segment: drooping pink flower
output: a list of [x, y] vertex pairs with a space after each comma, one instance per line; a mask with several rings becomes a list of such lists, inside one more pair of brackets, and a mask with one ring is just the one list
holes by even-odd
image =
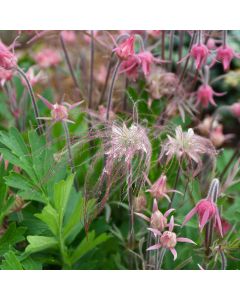
[[70, 123], [74, 123], [74, 122], [68, 119], [68, 117], [69, 111], [80, 105], [83, 102], [81, 101], [77, 102], [72, 105], [68, 104], [69, 103], [64, 103], [64, 105], [56, 103], [54, 104], [51, 103], [46, 99], [40, 95], [38, 95], [38, 96], [43, 102], [51, 111], [51, 117], [42, 117], [38, 119], [48, 120], [52, 120], [55, 122], [62, 121]]
[[1, 86], [5, 86], [4, 85], [6, 81], [10, 81], [11, 80], [13, 75], [13, 71], [12, 70], [8, 70], [6, 69], [0, 68], [0, 82]]
[[196, 67], [198, 70], [205, 64], [207, 59], [210, 52], [206, 45], [202, 44], [199, 43], [192, 46], [192, 50], [191, 48], [190, 54], [195, 60]]
[[168, 227], [168, 223], [167, 218], [175, 209], [171, 209], [167, 210], [163, 215], [158, 208], [157, 201], [158, 200], [154, 199], [151, 217], [150, 218], [145, 215], [141, 213], [136, 212], [135, 214], [137, 215], [146, 221], [149, 222], [150, 228], [155, 229], [161, 232], [167, 227]]
[[141, 64], [142, 70], [145, 76], [148, 76], [150, 74], [150, 70], [151, 66], [156, 59], [154, 57], [151, 52], [147, 51], [142, 51], [144, 52], [141, 52], [137, 55], [141, 62]]
[[149, 230], [155, 234], [156, 235], [160, 236], [160, 240], [159, 243], [155, 244], [156, 245], [150, 246], [147, 250], [147, 251], [161, 249], [159, 248], [164, 248], [170, 250], [174, 257], [174, 260], [178, 259], [177, 258], [177, 252], [175, 248], [178, 242], [182, 242], [195, 244], [196, 245], [197, 244], [190, 239], [182, 237], [178, 237], [177, 238], [176, 233], [173, 232], [174, 226], [174, 218], [172, 215], [169, 225], [169, 230], [162, 233], [159, 231], [158, 230], [149, 228]]
[[127, 60], [129, 57], [130, 56], [134, 55], [134, 45], [135, 39], [134, 35], [132, 35], [119, 45], [115, 48], [112, 50], [115, 52], [119, 59], [123, 60]]
[[218, 93], [214, 91], [210, 85], [206, 84], [203, 84], [198, 88], [197, 93], [197, 100], [196, 105], [201, 104], [204, 108], [208, 107], [209, 103], [210, 103], [215, 106], [217, 105], [215, 102], [213, 97], [214, 95], [218, 96], [222, 96], [226, 93]]
[[170, 202], [171, 202], [170, 197], [166, 194], [170, 193], [174, 193], [174, 192], [182, 194], [181, 193], [181, 192], [174, 190], [168, 189], [167, 186], [167, 178], [165, 174], [162, 174], [157, 181], [153, 184], [151, 184], [150, 180], [147, 178], [146, 178], [151, 187], [147, 191], [148, 193], [149, 191], [152, 196], [152, 197], [158, 200], [164, 197]]
[[220, 61], [223, 65], [224, 71], [225, 71], [229, 70], [230, 64], [234, 57], [239, 58], [240, 58], [240, 55], [235, 53], [233, 49], [230, 47], [226, 45], [224, 45], [216, 49], [217, 52], [215, 60], [212, 65], [217, 61]]
[[0, 41], [0, 68], [2, 68], [8, 70], [15, 68], [17, 64], [17, 59], [15, 55], [9, 49], [5, 44]]
[[61, 34], [64, 40], [67, 44], [74, 44], [76, 42], [77, 38], [75, 31], [71, 30], [65, 30], [61, 32]]
[[209, 38], [206, 45], [207, 45], [208, 49], [211, 50], [215, 50], [216, 48], [216, 43], [214, 39], [213, 38]]
[[221, 235], [222, 237], [223, 235], [222, 226], [220, 217], [218, 209], [216, 203], [216, 201], [218, 194], [219, 181], [216, 179], [214, 179], [211, 184], [207, 198], [200, 200], [196, 205], [186, 216], [184, 220], [182, 225], [184, 226], [195, 214], [198, 214], [199, 220], [199, 227], [201, 232], [206, 224], [207, 224], [209, 220], [214, 219], [214, 225], [215, 223], [218, 228]]
[[198, 70], [205, 64], [208, 57], [210, 53], [210, 52], [207, 46], [202, 43], [198, 43], [194, 45], [193, 45], [189, 53], [178, 62], [179, 63], [180, 63], [186, 59], [187, 57], [191, 56], [195, 61], [195, 65], [197, 70]]
[[138, 76], [139, 65], [140, 67], [141, 63], [140, 57], [139, 59], [137, 55], [130, 55], [127, 60], [123, 60], [120, 66], [120, 70], [119, 73], [126, 73], [127, 77], [134, 80], [136, 80]]
[[45, 68], [56, 66], [61, 62], [61, 57], [57, 51], [53, 49], [49, 48], [45, 48], [35, 55], [35, 59], [37, 63], [40, 67]]

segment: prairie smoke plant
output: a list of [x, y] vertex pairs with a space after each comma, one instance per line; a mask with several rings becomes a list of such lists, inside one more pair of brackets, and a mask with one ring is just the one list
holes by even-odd
[[161, 152], [159, 158], [160, 162], [163, 158], [165, 158], [167, 165], [175, 155], [180, 164], [184, 160], [187, 164], [187, 169], [193, 172], [193, 176], [195, 176], [200, 172], [203, 165], [203, 156], [206, 155], [213, 160], [217, 153], [213, 145], [210, 140], [200, 136], [194, 133], [193, 129], [189, 128], [187, 132], [183, 132], [181, 126], [178, 126], [175, 131], [175, 136], [173, 137], [167, 134], [167, 141], [163, 144]]
[[200, 105], [205, 108], [208, 107], [209, 103], [215, 106], [217, 105], [215, 102], [213, 97], [214, 95], [218, 96], [222, 96], [226, 93], [218, 93], [214, 91], [210, 85], [206, 84], [203, 84], [198, 88], [197, 93], [197, 100], [196, 105]]

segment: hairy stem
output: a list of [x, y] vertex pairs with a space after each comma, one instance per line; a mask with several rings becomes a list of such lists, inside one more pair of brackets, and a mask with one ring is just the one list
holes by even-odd
[[[133, 199], [132, 180], [132, 168], [130, 163], [128, 167], [128, 169], [127, 190], [129, 209], [129, 217], [130, 215], [129, 224], [129, 246], [132, 251], [134, 248], [134, 206]], [[130, 268], [134, 267], [133, 266], [132, 255], [130, 258]]]

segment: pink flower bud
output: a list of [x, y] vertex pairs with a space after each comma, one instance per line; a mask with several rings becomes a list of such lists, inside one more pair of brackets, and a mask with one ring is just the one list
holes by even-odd
[[196, 67], [199, 70], [205, 63], [209, 54], [209, 50], [207, 46], [203, 44], [197, 44], [193, 45], [191, 50], [190, 55], [195, 59]]
[[65, 42], [69, 44], [73, 44], [77, 41], [77, 37], [75, 31], [69, 30], [65, 30], [61, 32], [61, 34]]
[[224, 71], [227, 71], [229, 69], [230, 65], [230, 64], [232, 60], [235, 56], [234, 50], [231, 47], [227, 46], [222, 46], [217, 49], [216, 61], [217, 60], [221, 61], [223, 65]]
[[199, 102], [202, 106], [206, 108], [209, 104], [210, 103], [215, 106], [216, 106], [216, 104], [213, 98], [214, 92], [210, 85], [204, 84], [198, 88], [197, 95], [197, 104], [199, 104]]
[[160, 242], [163, 248], [174, 248], [176, 246], [177, 242], [177, 238], [175, 233], [170, 231], [165, 231], [160, 238]]
[[11, 80], [13, 75], [13, 71], [12, 70], [8, 70], [6, 69], [0, 68], [0, 83], [3, 87], [6, 81], [10, 81]]
[[119, 59], [123, 60], [127, 60], [129, 57], [130, 56], [134, 54], [134, 43], [135, 39], [134, 36], [131, 36], [123, 42], [117, 47], [113, 50], [119, 58]]
[[126, 75], [130, 78], [134, 80], [136, 80], [138, 76], [138, 69], [141, 63], [141, 61], [138, 57], [137, 55], [131, 55], [133, 56], [129, 56], [127, 60], [124, 60], [121, 64], [120, 69], [120, 73], [126, 73]]
[[215, 203], [212, 202], [207, 199], [202, 199], [201, 202], [200, 200], [196, 206], [197, 212], [200, 219], [200, 223], [201, 223], [205, 213], [208, 212], [208, 220], [212, 218], [216, 213], [216, 207]]
[[168, 192], [167, 189], [167, 184], [166, 186], [167, 179], [166, 175], [161, 175], [159, 179], [154, 183], [148, 191], [150, 192], [153, 198], [159, 199], [163, 197]]
[[150, 226], [151, 228], [159, 230], [161, 232], [163, 231], [167, 224], [167, 218], [165, 217], [164, 216], [159, 210], [156, 210], [156, 211], [152, 213], [150, 222]]
[[51, 111], [51, 116], [53, 120], [58, 121], [64, 120], [68, 118], [68, 111], [66, 107], [62, 105], [56, 104], [55, 105], [54, 103], [53, 108]]
[[141, 63], [143, 72], [145, 76], [148, 76], [150, 74], [150, 70], [151, 66], [152, 65], [154, 61], [154, 57], [151, 52], [147, 51], [143, 51], [145, 52], [141, 52], [138, 54], [138, 58], [140, 58]]

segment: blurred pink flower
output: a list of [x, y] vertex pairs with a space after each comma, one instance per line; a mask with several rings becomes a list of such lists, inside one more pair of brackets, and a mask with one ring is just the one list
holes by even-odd
[[115, 48], [112, 50], [115, 52], [119, 59], [123, 60], [127, 60], [128, 58], [134, 54], [134, 45], [135, 39], [134, 35], [132, 35], [119, 45]]
[[8, 70], [6, 69], [0, 68], [0, 82], [1, 86], [5, 86], [4, 85], [6, 81], [10, 81], [11, 80], [13, 75], [13, 71], [12, 70]]
[[151, 52], [147, 51], [142, 51], [144, 52], [141, 52], [137, 55], [141, 62], [141, 64], [142, 70], [145, 76], [147, 76], [151, 73], [150, 72], [151, 65], [155, 62], [153, 61], [157, 61], [157, 59], [155, 59]]
[[206, 84], [203, 84], [198, 88], [197, 93], [197, 100], [196, 105], [201, 104], [204, 108], [208, 107], [209, 103], [210, 103], [215, 106], [217, 105], [214, 100], [213, 97], [214, 95], [218, 96], [222, 96], [226, 94], [224, 93], [218, 93], [214, 91], [210, 85]]
[[222, 62], [224, 70], [225, 71], [229, 70], [230, 64], [232, 60], [234, 57], [239, 58], [240, 58], [240, 55], [235, 53], [233, 49], [230, 47], [226, 45], [218, 48], [217, 48], [216, 52], [217, 51], [216, 57], [212, 64], [212, 65], [217, 61], [218, 61]]
[[[31, 85], [32, 86], [33, 86], [39, 82], [43, 81], [44, 79], [43, 73], [41, 71], [39, 72], [35, 75], [34, 72], [34, 67], [30, 67], [26, 73], [25, 74], [27, 77]], [[27, 87], [26, 81], [22, 78], [21, 77], [21, 81], [23, 85]]]
[[56, 66], [61, 62], [61, 57], [57, 51], [53, 49], [49, 48], [44, 48], [46, 49], [43, 49], [38, 53], [35, 55], [35, 59], [39, 66], [43, 68], [46, 68]]
[[136, 55], [130, 55], [127, 60], [122, 61], [121, 66], [120, 64], [120, 69], [119, 73], [126, 73], [127, 76], [131, 79], [136, 80], [138, 76], [138, 74], [139, 66], [141, 65], [141, 61], [139, 57]]
[[195, 244], [196, 245], [197, 244], [190, 239], [182, 237], [178, 237], [177, 238], [176, 233], [173, 232], [174, 226], [174, 218], [172, 215], [169, 225], [169, 230], [162, 233], [159, 231], [158, 230], [149, 228], [149, 230], [155, 234], [156, 235], [160, 236], [160, 242], [148, 248], [147, 251], [161, 249], [159, 248], [164, 248], [170, 250], [174, 257], [174, 260], [178, 259], [177, 258], [177, 252], [175, 248], [178, 242], [182, 242]]
[[[229, 232], [232, 227], [232, 225], [226, 220], [222, 218], [221, 217], [222, 231], [223, 236], [224, 236]], [[214, 227], [217, 232], [217, 233], [221, 235], [221, 231], [220, 233], [219, 228], [216, 223], [215, 226], [216, 227]]]
[[65, 30], [61, 32], [61, 34], [64, 40], [67, 44], [74, 44], [77, 40], [76, 32], [71, 30]]
[[56, 122], [60, 121], [64, 121], [70, 123], [74, 123], [74, 122], [68, 119], [68, 115], [69, 111], [80, 105], [83, 102], [81, 101], [77, 102], [72, 105], [68, 104], [69, 103], [64, 103], [64, 105], [59, 104], [57, 103], [53, 104], [51, 103], [46, 99], [40, 95], [37, 96], [43, 101], [43, 102], [51, 111], [51, 117], [41, 117], [38, 119], [48, 120], [52, 120]]
[[8, 70], [16, 67], [17, 65], [17, 59], [15, 55], [9, 49], [5, 44], [0, 41], [0, 68], [2, 68]]

